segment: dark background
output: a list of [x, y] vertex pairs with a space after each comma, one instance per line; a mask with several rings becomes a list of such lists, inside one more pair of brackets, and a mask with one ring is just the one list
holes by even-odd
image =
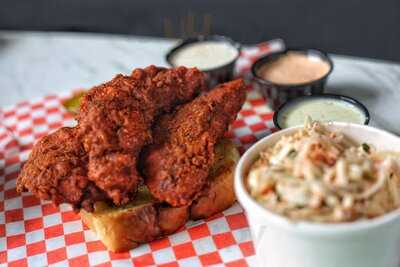
[[254, 43], [275, 38], [283, 38], [289, 46], [314, 47], [335, 53], [400, 61], [400, 0], [365, 1], [359, 0], [342, 0], [338, 1], [316, 0], [270, 0], [266, 1], [200, 0], [96, 0], [0, 0], [0, 29], [15, 30], [44, 30], [101, 32], [168, 37], [184, 37], [198, 33], [227, 35], [243, 43]]

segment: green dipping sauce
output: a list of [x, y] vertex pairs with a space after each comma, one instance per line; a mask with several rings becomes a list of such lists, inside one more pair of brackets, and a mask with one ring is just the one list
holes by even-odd
[[322, 98], [307, 98], [296, 101], [280, 110], [278, 117], [278, 124], [282, 129], [294, 126], [303, 125], [308, 116], [313, 120], [323, 122], [344, 122], [360, 124], [364, 124], [366, 120], [366, 115], [359, 107], [341, 99], [327, 98], [320, 97]]

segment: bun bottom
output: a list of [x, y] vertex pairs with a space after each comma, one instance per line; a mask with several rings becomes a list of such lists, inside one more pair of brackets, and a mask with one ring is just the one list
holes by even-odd
[[146, 243], [177, 231], [190, 219], [196, 219], [207, 218], [228, 208], [236, 201], [233, 185], [233, 178], [234, 170], [240, 156], [236, 147], [229, 139], [222, 139], [216, 146], [216, 154], [217, 158], [216, 162], [212, 167], [208, 179], [208, 183], [191, 206], [179, 207], [172, 207], [157, 201], [151, 194], [145, 186], [140, 187], [135, 200], [123, 207], [117, 207], [111, 206], [103, 202], [97, 202], [94, 207], [95, 211], [91, 213], [81, 210], [80, 215], [83, 221], [101, 240], [110, 251], [117, 252], [127, 251], [138, 246], [142, 243]]

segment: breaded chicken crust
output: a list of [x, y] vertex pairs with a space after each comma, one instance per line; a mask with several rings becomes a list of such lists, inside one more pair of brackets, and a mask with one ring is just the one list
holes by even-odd
[[87, 157], [82, 145], [78, 138], [76, 128], [64, 127], [42, 138], [34, 147], [18, 178], [17, 185], [17, 190], [20, 192], [27, 188], [39, 198], [53, 201], [56, 204], [67, 202], [77, 206], [83, 206], [90, 205], [93, 201], [105, 199], [104, 193], [97, 188], [87, 177]]
[[142, 162], [144, 168], [145, 182], [152, 194], [161, 201], [165, 201], [174, 206], [190, 205], [206, 183], [210, 168], [215, 160], [215, 154], [214, 147], [227, 130], [229, 126], [235, 119], [245, 100], [245, 86], [243, 80], [236, 80], [218, 86], [206, 94], [195, 99], [191, 102], [180, 106], [172, 113], [161, 116], [155, 124], [153, 132], [154, 143], [145, 149]]

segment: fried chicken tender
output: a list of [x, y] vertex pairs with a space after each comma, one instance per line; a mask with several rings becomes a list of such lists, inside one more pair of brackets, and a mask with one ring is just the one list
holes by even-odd
[[236, 80], [218, 86], [205, 95], [199, 97], [189, 103], [180, 106], [172, 113], [161, 116], [155, 124], [153, 132], [154, 143], [147, 148], [143, 154], [142, 164], [144, 168], [145, 182], [152, 194], [161, 201], [165, 201], [174, 206], [190, 205], [206, 183], [210, 168], [215, 160], [215, 154], [214, 147], [227, 130], [230, 124], [235, 118], [245, 100], [245, 86], [242, 80]]
[[17, 190], [21, 192], [26, 188], [28, 189], [40, 199], [51, 200], [57, 204], [65, 202], [71, 203], [75, 206], [84, 206], [94, 201], [104, 199], [105, 197], [104, 193], [98, 190], [94, 184], [88, 180], [86, 167], [87, 161], [87, 157], [82, 145], [76, 135], [77, 132], [75, 128], [64, 127], [51, 134], [44, 137], [35, 145], [30, 155], [28, 160], [19, 176], [17, 183]]
[[161, 113], [170, 111], [176, 105], [192, 99], [204, 88], [203, 74], [194, 69], [181, 68], [168, 70], [152, 66], [143, 70], [139, 69], [135, 70], [130, 77], [118, 76], [111, 81], [93, 89], [85, 97], [82, 102], [78, 119], [84, 148], [88, 153], [89, 158], [88, 171], [88, 178], [92, 181], [110, 197], [116, 205], [125, 204], [131, 199], [142, 179], [136, 168], [139, 155], [143, 146], [150, 144], [152, 140], [151, 126], [155, 117]]
[[151, 126], [155, 117], [164, 112], [170, 111], [174, 106], [189, 101], [205, 89], [203, 74], [196, 69], [189, 69], [182, 67], [175, 69], [167, 69], [151, 66], [144, 69], [135, 69], [130, 76], [118, 75], [111, 81], [91, 89], [82, 100], [78, 117], [78, 125], [74, 128], [64, 128], [42, 139], [34, 148], [17, 181], [19, 191], [26, 189], [32, 192], [40, 198], [53, 200], [57, 204], [64, 202], [72, 203], [78, 209], [82, 207], [89, 211], [94, 201], [98, 199], [109, 199], [116, 205], [126, 204], [129, 200], [133, 198], [137, 187], [143, 181], [136, 168], [138, 157], [143, 146], [152, 142]]

